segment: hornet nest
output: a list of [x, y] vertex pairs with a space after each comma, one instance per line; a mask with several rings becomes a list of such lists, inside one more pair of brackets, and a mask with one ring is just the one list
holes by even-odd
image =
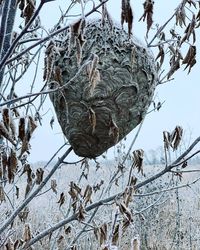
[[104, 24], [98, 20], [86, 24], [82, 21], [79, 21], [73, 25], [60, 46], [54, 47], [49, 45], [46, 53], [48, 58], [51, 58], [51, 73], [49, 78], [50, 88], [54, 88], [59, 87], [58, 90], [50, 94], [50, 98], [53, 104], [60, 125], [64, 134], [73, 148], [76, 154], [80, 156], [92, 158], [99, 156], [123, 138], [141, 122], [146, 113], [148, 108], [151, 103], [155, 88], [157, 84], [157, 72], [155, 62], [150, 51], [138, 42], [134, 37], [130, 37], [126, 31], [115, 25], [111, 25], [107, 20]]

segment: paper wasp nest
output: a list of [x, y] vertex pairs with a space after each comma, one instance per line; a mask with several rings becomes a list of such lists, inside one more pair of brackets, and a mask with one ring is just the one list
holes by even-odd
[[99, 156], [123, 138], [141, 122], [152, 100], [153, 95], [157, 82], [157, 74], [154, 60], [150, 52], [133, 38], [130, 39], [127, 32], [116, 26], [111, 27], [107, 22], [103, 25], [100, 21], [95, 21], [86, 25], [84, 29], [84, 42], [82, 37], [77, 31], [73, 34], [67, 36], [65, 43], [65, 49], [60, 51], [59, 56], [57, 56], [53, 65], [54, 77], [59, 82], [60, 86], [65, 85], [63, 89], [49, 95], [56, 111], [57, 117], [63, 132], [77, 155], [92, 158]]

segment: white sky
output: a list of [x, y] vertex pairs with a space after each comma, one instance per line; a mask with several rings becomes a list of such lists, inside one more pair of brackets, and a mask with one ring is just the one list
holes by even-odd
[[[166, 101], [159, 112], [153, 112], [147, 116], [139, 136], [133, 149], [142, 148], [145, 150], [155, 149], [162, 144], [162, 131], [166, 130], [170, 131], [174, 129], [176, 125], [182, 126], [185, 130], [187, 142], [193, 138], [195, 138], [200, 135], [199, 131], [200, 123], [200, 100], [199, 95], [200, 91], [199, 74], [199, 65], [200, 57], [198, 51], [198, 62], [193, 69], [190, 75], [187, 75], [187, 72], [180, 72], [174, 75], [175, 76], [175, 80], [164, 85], [160, 86], [156, 89], [156, 101]], [[32, 141], [32, 148], [30, 158], [31, 162], [42, 161], [47, 161], [62, 144], [64, 141], [61, 131], [57, 123], [56, 122], [53, 131], [49, 124], [53, 111], [52, 106], [50, 110], [43, 119], [43, 127], [38, 128]], [[56, 1], [47, 3], [41, 13], [42, 23], [49, 28], [52, 28], [59, 16], [59, 6], [64, 10], [68, 5], [66, 0], [58, 0]], [[176, 0], [170, 1], [163, 1], [155, 0], [154, 15], [154, 21], [158, 23], [163, 24], [170, 16], [170, 15], [175, 8], [181, 1]], [[140, 40], [144, 41], [144, 36], [146, 32], [146, 23], [138, 23], [138, 21], [143, 12], [143, 1], [135, 0], [131, 0], [134, 12], [134, 25], [133, 32]], [[117, 0], [110, 0], [107, 5], [110, 13], [114, 20], [120, 21], [121, 5], [121, 1]], [[137, 128], [129, 134], [126, 142], [127, 148], [130, 144], [137, 130]], [[44, 107], [43, 112], [45, 113], [49, 108], [50, 103], [47, 103], [47, 107]], [[37, 81], [42, 81], [41, 74], [37, 77]], [[109, 149], [107, 154], [111, 155], [113, 149]], [[73, 14], [78, 14], [80, 10], [74, 10]], [[198, 30], [197, 37], [197, 41], [200, 37], [200, 34]], [[76, 159], [73, 155], [70, 158], [70, 160]], [[150, 38], [154, 33], [155, 32], [150, 32]], [[92, 5], [92, 2], [90, 2], [90, 9]]]

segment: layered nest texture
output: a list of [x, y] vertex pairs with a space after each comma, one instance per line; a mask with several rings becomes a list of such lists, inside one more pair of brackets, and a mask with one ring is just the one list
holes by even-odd
[[77, 155], [92, 158], [99, 156], [123, 138], [141, 122], [152, 100], [153, 95], [157, 82], [157, 74], [155, 62], [150, 51], [135, 40], [135, 38], [130, 38], [126, 31], [115, 25], [111, 26], [107, 21], [103, 25], [101, 21], [93, 21], [85, 26], [83, 35], [78, 29], [73, 34], [69, 32], [65, 39], [65, 42], [59, 52], [59, 56], [56, 56], [53, 65], [53, 73], [50, 79], [57, 80], [62, 89], [50, 94], [50, 98], [54, 106], [62, 130]]

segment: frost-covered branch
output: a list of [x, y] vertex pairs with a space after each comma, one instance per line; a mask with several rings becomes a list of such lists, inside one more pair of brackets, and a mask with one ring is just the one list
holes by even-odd
[[33, 193], [27, 196], [27, 197], [23, 202], [12, 214], [4, 223], [0, 228], [0, 234], [4, 232], [4, 231], [13, 221], [18, 215], [33, 199], [41, 190], [46, 184], [58, 168], [63, 162], [65, 159], [69, 154], [72, 150], [72, 147], [70, 147], [58, 160], [57, 162], [46, 177], [45, 178]]

